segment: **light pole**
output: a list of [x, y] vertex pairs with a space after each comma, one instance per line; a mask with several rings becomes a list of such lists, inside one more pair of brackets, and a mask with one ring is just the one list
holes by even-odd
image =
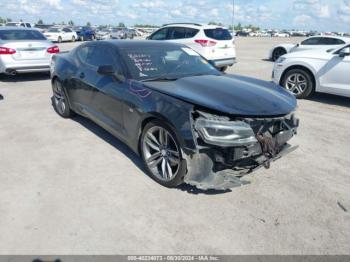
[[234, 9], [235, 5], [235, 1], [233, 0], [232, 1], [232, 32], [234, 32], [234, 20], [235, 10]]

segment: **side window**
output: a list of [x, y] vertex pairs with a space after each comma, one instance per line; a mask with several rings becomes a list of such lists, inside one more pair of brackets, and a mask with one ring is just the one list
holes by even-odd
[[340, 45], [345, 44], [345, 42], [339, 39], [333, 38], [325, 38], [322, 40], [322, 44], [325, 45]]
[[188, 28], [186, 28], [185, 31], [185, 38], [193, 38], [199, 31], [198, 29]]
[[31, 25], [28, 23], [26, 23], [26, 27], [29, 28], [31, 28]]
[[180, 39], [184, 39], [185, 37], [185, 28], [177, 27], [172, 27], [174, 28], [169, 28], [168, 37], [167, 39], [171, 40]]
[[310, 38], [306, 40], [305, 40], [300, 44], [305, 45], [320, 45], [322, 44], [321, 41], [322, 38], [316, 37], [312, 38]]
[[81, 62], [86, 63], [87, 63], [87, 58], [90, 52], [91, 48], [92, 47], [90, 47], [84, 46], [86, 47], [82, 47], [77, 50], [77, 56]]
[[25, 27], [25, 24], [23, 23], [20, 24], [21, 27]]
[[115, 67], [116, 68], [118, 68], [119, 63], [116, 51], [109, 47], [99, 46], [93, 46], [95, 47], [91, 47], [91, 50], [88, 55], [87, 59], [87, 63], [97, 68], [98, 67], [102, 65], [111, 65]]
[[150, 39], [153, 40], [165, 40], [167, 39], [168, 29], [169, 28], [164, 28], [162, 29], [161, 29], [157, 31], [152, 35], [151, 35]]

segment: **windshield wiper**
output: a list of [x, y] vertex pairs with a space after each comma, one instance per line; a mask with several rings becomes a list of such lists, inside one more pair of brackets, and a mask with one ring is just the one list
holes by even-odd
[[145, 82], [160, 81], [175, 81], [179, 78], [164, 77], [155, 77], [157, 78], [153, 78], [141, 80], [141, 82]]

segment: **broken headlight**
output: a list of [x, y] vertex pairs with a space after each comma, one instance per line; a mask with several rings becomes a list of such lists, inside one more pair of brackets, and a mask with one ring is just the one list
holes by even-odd
[[198, 132], [203, 140], [208, 144], [210, 144], [224, 147], [237, 146], [258, 143], [254, 132], [250, 125], [242, 121], [233, 121], [212, 119], [208, 119], [198, 118], [195, 123], [195, 128]]

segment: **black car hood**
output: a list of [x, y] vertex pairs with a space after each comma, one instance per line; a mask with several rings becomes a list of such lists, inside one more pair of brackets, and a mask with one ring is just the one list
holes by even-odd
[[146, 86], [152, 89], [194, 104], [200, 106], [225, 113], [234, 115], [247, 116], [280, 116], [289, 114], [296, 109], [296, 100], [294, 96], [281, 87], [272, 83], [252, 78], [233, 75], [222, 75], [218, 76], [212, 75], [198, 76], [182, 78], [175, 81], [170, 81], [144, 82]]

